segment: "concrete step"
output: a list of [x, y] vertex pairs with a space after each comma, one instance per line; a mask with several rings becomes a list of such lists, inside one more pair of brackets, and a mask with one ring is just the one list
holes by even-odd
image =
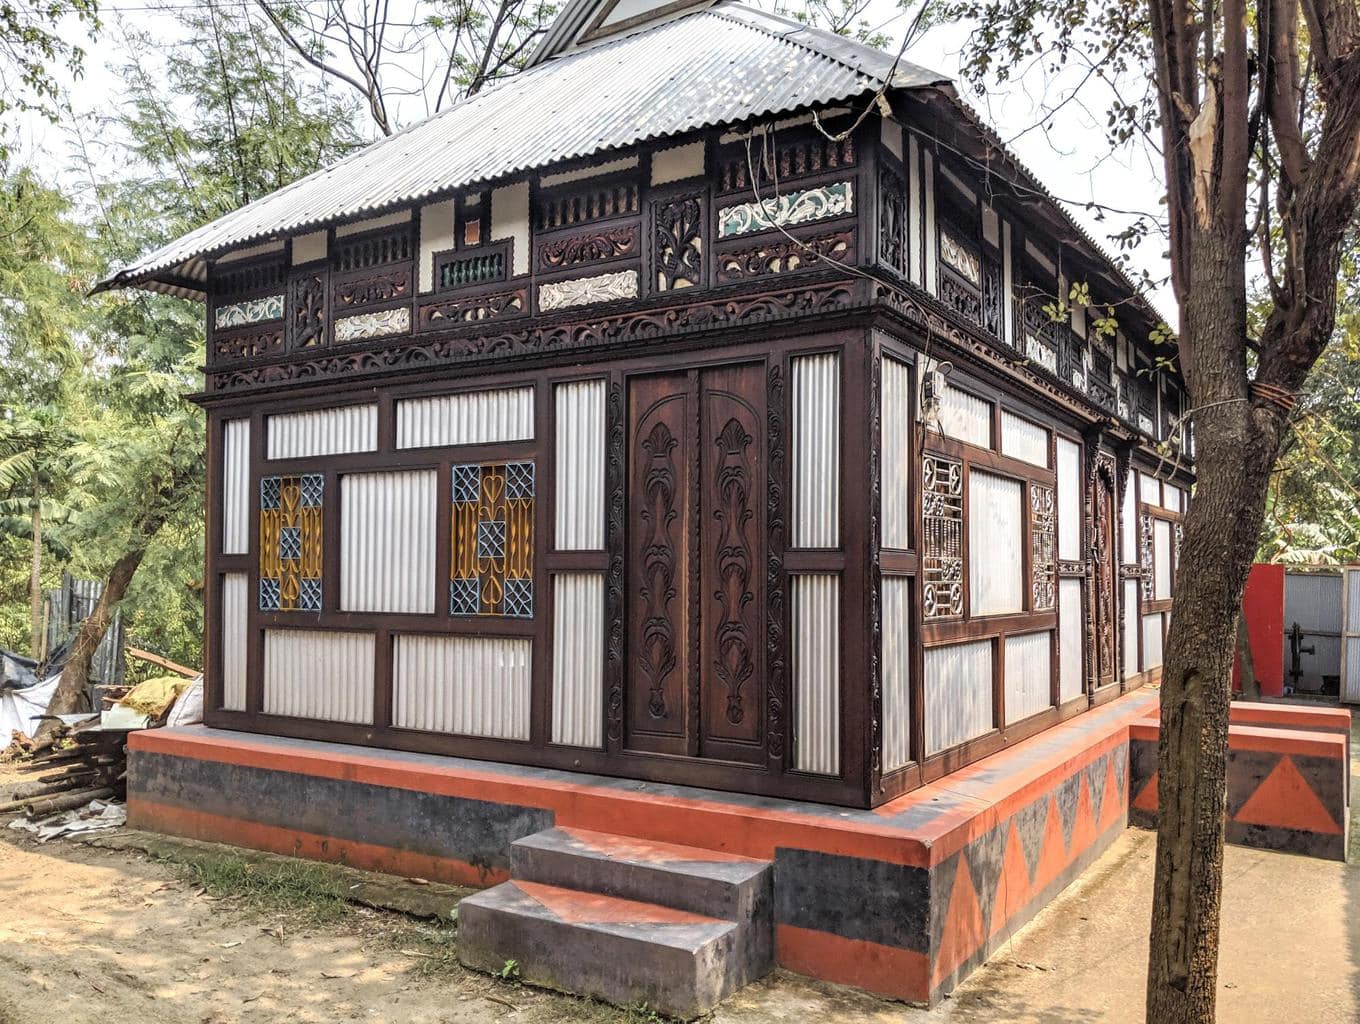
[[512, 880], [465, 898], [459, 906], [458, 956], [467, 967], [499, 974], [510, 960], [516, 961], [519, 976], [526, 982], [630, 1007], [643, 1004], [663, 1014], [686, 1020], [706, 1013], [749, 979], [749, 953], [740, 927], [735, 923], [677, 909], [529, 881]]
[[762, 924], [768, 933], [772, 894], [772, 864], [724, 853], [585, 830], [554, 827], [518, 840], [511, 845], [511, 875], [515, 878], [650, 903], [743, 924]]

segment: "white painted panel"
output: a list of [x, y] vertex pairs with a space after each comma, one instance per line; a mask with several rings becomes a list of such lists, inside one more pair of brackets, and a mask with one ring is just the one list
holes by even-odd
[[455, 200], [442, 201], [421, 207], [419, 225], [418, 289], [422, 294], [434, 289], [434, 253], [455, 248]]
[[1024, 611], [1022, 484], [1018, 481], [973, 469], [969, 476], [968, 513], [970, 613], [974, 616]]
[[702, 139], [694, 142], [655, 152], [651, 162], [651, 181], [654, 186], [701, 176], [704, 172], [705, 144]]
[[910, 746], [911, 708], [910, 696], [912, 639], [910, 625], [911, 592], [910, 579], [884, 575], [882, 582], [882, 727], [883, 744], [882, 761], [884, 771], [893, 771], [911, 761]]
[[341, 477], [340, 581], [342, 610], [348, 611], [432, 614], [435, 609], [435, 564], [436, 560], [437, 472], [433, 470], [347, 474]]
[[251, 499], [251, 490], [249, 484], [250, 422], [247, 418], [224, 421], [222, 439], [222, 554], [248, 554]]
[[1123, 627], [1123, 677], [1127, 679], [1137, 675], [1140, 669], [1138, 657], [1138, 633], [1139, 629], [1138, 606], [1138, 592], [1139, 582], [1135, 580], [1125, 580], [1123, 584], [1123, 595], [1121, 608]]
[[530, 264], [529, 189], [527, 181], [493, 189], [491, 196], [491, 240], [512, 239], [512, 270], [514, 277], [528, 273]]
[[1079, 695], [1083, 688], [1083, 652], [1082, 583], [1080, 579], [1062, 578], [1058, 584], [1059, 644], [1059, 666], [1060, 700], [1065, 703]]
[[882, 473], [880, 495], [881, 545], [885, 548], [907, 549], [911, 544], [911, 457], [912, 435], [911, 404], [912, 372], [910, 366], [884, 356], [882, 363], [880, 442]]
[[1163, 483], [1163, 499], [1162, 504], [1164, 508], [1170, 511], [1177, 512], [1181, 512], [1181, 490], [1178, 486], [1168, 483]]
[[459, 636], [397, 635], [393, 649], [393, 724], [397, 727], [424, 731], [521, 740], [530, 738], [531, 640], [524, 638]]
[[267, 459], [301, 458], [349, 453], [375, 451], [377, 447], [377, 406], [369, 404], [306, 411], [269, 416], [266, 420]]
[[1052, 634], [1047, 631], [1033, 633], [1007, 636], [1005, 643], [1005, 716], [1008, 724], [1013, 724], [1051, 707], [1051, 654]]
[[1154, 597], [1158, 600], [1164, 600], [1172, 597], [1171, 565], [1172, 530], [1170, 522], [1157, 519], [1153, 521], [1154, 540]]
[[840, 775], [839, 669], [840, 663], [839, 627], [840, 579], [836, 574], [796, 574], [791, 577], [792, 621], [794, 639], [793, 662], [796, 732], [795, 767], [801, 771], [827, 775]]
[[924, 653], [923, 689], [925, 721], [925, 752], [929, 756], [991, 731], [993, 727], [993, 640], [983, 640], [929, 648]]
[[327, 231], [322, 230], [302, 235], [296, 236], [292, 239], [291, 260], [293, 266], [299, 266], [325, 259], [328, 254], [328, 247], [329, 239]]
[[1022, 417], [1013, 414], [1007, 410], [1001, 412], [1001, 454], [1044, 468], [1049, 467], [1049, 430]]
[[599, 748], [602, 744], [604, 620], [604, 575], [599, 573], [573, 572], [554, 576], [552, 743]]
[[999, 218], [995, 208], [984, 202], [981, 207], [982, 229], [984, 239], [993, 246], [1000, 248], [1002, 241], [1000, 235]]
[[793, 515], [792, 534], [793, 546], [800, 548], [836, 548], [839, 544], [840, 415], [839, 358], [833, 353], [793, 358], [792, 363], [793, 428]]
[[907, 167], [908, 187], [908, 234], [909, 242], [908, 269], [910, 281], [919, 286], [922, 281], [922, 225], [923, 221], [922, 204], [923, 190], [921, 185], [919, 141], [914, 134], [909, 134]]
[[640, 162], [637, 153], [613, 160], [585, 166], [571, 170], [541, 175], [539, 184], [543, 189], [636, 168]]
[[1082, 557], [1080, 547], [1082, 506], [1079, 445], [1063, 437], [1058, 437], [1056, 445], [1057, 514], [1058, 558], [1064, 560], [1078, 560]]
[[374, 637], [372, 633], [282, 629], [265, 630], [264, 651], [263, 710], [268, 714], [301, 718], [367, 724], [372, 722], [374, 682]]
[[402, 400], [397, 402], [396, 444], [399, 449], [507, 442], [534, 439], [534, 387], [527, 387], [484, 390]]
[[895, 156], [900, 160], [904, 159], [903, 142], [904, 134], [901, 125], [894, 121], [885, 118], [880, 121], [881, 131], [881, 140], [884, 146]]
[[935, 171], [933, 153], [924, 150], [923, 157], [924, 210], [924, 278], [926, 290], [932, 294], [937, 294], [937, 237], [935, 203]]
[[412, 216], [411, 209], [405, 209], [336, 226], [334, 234], [338, 237], [343, 237], [381, 228], [409, 222]]
[[938, 415], [938, 429], [942, 434], [982, 448], [992, 448], [992, 403], [972, 395], [962, 390], [946, 384], [940, 396]]
[[1155, 477], [1146, 473], [1139, 473], [1139, 480], [1140, 491], [1139, 496], [1139, 502], [1155, 506], [1160, 505], [1161, 501], [1160, 481]]
[[1143, 615], [1142, 621], [1143, 643], [1143, 669], [1148, 670], [1161, 666], [1163, 659], [1163, 615], [1159, 613]]
[[555, 389], [556, 433], [555, 545], [558, 550], [601, 550], [604, 546], [605, 381], [593, 380], [557, 385]]
[[1121, 519], [1120, 524], [1121, 538], [1120, 543], [1121, 549], [1120, 561], [1125, 564], [1136, 564], [1138, 560], [1137, 547], [1137, 521], [1135, 483], [1131, 475], [1124, 490], [1121, 508]]
[[222, 576], [220, 619], [220, 667], [222, 683], [222, 707], [227, 710], [246, 711], [247, 659], [247, 618], [249, 606], [249, 578], [247, 573], [227, 573]]
[[1002, 279], [1003, 311], [1002, 315], [1003, 325], [1003, 341], [1013, 347], [1018, 347], [1014, 335], [1014, 320], [1013, 305], [1008, 299], [1015, 294], [1013, 276], [1011, 226], [1009, 221], [1002, 221]]

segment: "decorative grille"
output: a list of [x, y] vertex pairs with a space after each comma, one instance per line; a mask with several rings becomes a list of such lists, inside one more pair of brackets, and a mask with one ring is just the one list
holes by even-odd
[[923, 576], [924, 615], [926, 619], [939, 619], [963, 615], [963, 471], [961, 461], [928, 454], [923, 457], [923, 503], [924, 525]]

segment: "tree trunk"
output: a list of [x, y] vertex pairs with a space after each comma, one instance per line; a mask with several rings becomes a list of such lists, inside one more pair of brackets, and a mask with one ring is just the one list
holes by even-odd
[[1234, 271], [1241, 275], [1241, 250], [1206, 232], [1195, 240], [1195, 277], [1183, 303], [1183, 362], [1196, 413], [1196, 488], [1185, 519], [1180, 564], [1194, 569], [1178, 575], [1162, 678], [1158, 762], [1158, 835], [1146, 1003], [1148, 1024], [1210, 1024], [1214, 1021], [1226, 794], [1225, 776], [1232, 665], [1243, 591], [1263, 521], [1267, 486], [1285, 428], [1285, 413], [1270, 405], [1255, 402], [1245, 387], [1244, 298], [1240, 305], [1229, 282]]
[[42, 522], [41, 502], [38, 485], [35, 480], [31, 518], [31, 554], [29, 587], [31, 622], [31, 656], [36, 660], [42, 660], [42, 649], [43, 631], [41, 566]]
[[1236, 658], [1239, 669], [1242, 697], [1246, 700], [1258, 700], [1261, 695], [1259, 680], [1255, 675], [1254, 658], [1250, 644], [1250, 639], [1245, 612], [1239, 618], [1236, 641]]
[[[65, 665], [59, 682], [47, 708], [47, 715], [73, 714], [81, 710], [82, 698], [88, 687], [91, 663], [94, 654], [103, 639], [112, 620], [115, 609], [123, 597], [145, 554], [145, 547], [130, 550], [119, 558], [111, 570], [104, 589], [92, 612], [81, 624]], [[55, 723], [47, 719], [40, 728], [36, 738], [44, 738], [54, 727]]]

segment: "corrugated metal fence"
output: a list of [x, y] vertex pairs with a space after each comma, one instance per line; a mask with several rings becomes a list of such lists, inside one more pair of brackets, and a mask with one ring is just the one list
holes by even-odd
[[[46, 641], [44, 661], [66, 643], [73, 641], [81, 623], [91, 614], [104, 588], [103, 581], [77, 579], [65, 572], [59, 587], [48, 590], [45, 595]], [[124, 631], [120, 612], [115, 612], [112, 622], [92, 660], [90, 674], [90, 684], [121, 685], [125, 670], [124, 647]]]
[[[1330, 677], [1339, 677], [1341, 670], [1342, 576], [1337, 572], [1285, 572], [1284, 639], [1285, 684], [1301, 690], [1321, 691]], [[1300, 630], [1298, 663], [1299, 677], [1290, 674], [1295, 667], [1291, 653], [1290, 637], [1296, 623]], [[1330, 679], [1331, 692], [1336, 692], [1337, 678]]]

